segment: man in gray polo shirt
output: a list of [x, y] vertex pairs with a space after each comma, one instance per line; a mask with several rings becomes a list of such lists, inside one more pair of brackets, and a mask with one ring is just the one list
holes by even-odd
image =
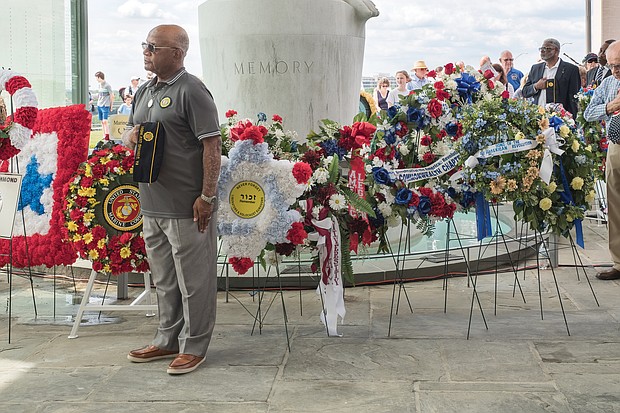
[[143, 45], [144, 68], [157, 76], [137, 91], [123, 140], [130, 147], [135, 147], [140, 123], [160, 121], [165, 133], [164, 155], [158, 179], [152, 184], [139, 183], [141, 206], [144, 219], [144, 235], [149, 263], [158, 294], [159, 326], [151, 345], [129, 352], [128, 359], [136, 363], [175, 357], [166, 370], [170, 374], [181, 374], [193, 371], [204, 361], [215, 323], [217, 288], [217, 247], [216, 190], [220, 167], [221, 145], [217, 112], [212, 96], [203, 83], [184, 69], [184, 59], [190, 42], [185, 29], [175, 25], [161, 25], [152, 29]]

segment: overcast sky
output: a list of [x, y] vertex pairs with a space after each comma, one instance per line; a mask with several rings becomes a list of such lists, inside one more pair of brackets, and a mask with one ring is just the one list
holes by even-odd
[[[366, 42], [363, 75], [372, 75], [380, 72], [394, 74], [398, 69], [410, 70], [416, 60], [423, 59], [431, 67], [461, 60], [476, 67], [482, 55], [489, 55], [495, 63], [503, 49], [510, 49], [516, 59], [514, 66], [526, 73], [539, 56], [537, 49], [545, 38], [554, 37], [563, 44], [562, 51], [580, 62], [585, 54], [585, 6], [583, 0], [522, 0], [518, 1], [486, 0], [465, 1], [451, 0], [373, 0], [381, 15], [368, 21], [366, 28]], [[90, 0], [88, 4], [89, 14], [89, 64], [91, 75], [98, 70], [102, 70], [115, 90], [129, 83], [130, 76], [144, 77], [140, 44], [153, 26], [165, 23], [179, 24], [187, 30], [190, 36], [190, 50], [186, 60], [187, 71], [202, 77], [198, 39], [198, 27], [197, 8], [205, 0]], [[94, 76], [89, 83], [95, 85]], [[597, 51], [599, 45], [592, 45]]]

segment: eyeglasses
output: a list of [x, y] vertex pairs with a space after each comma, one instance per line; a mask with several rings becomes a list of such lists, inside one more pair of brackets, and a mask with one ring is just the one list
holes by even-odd
[[551, 51], [557, 49], [554, 47], [543, 47], [545, 46], [539, 48], [540, 53], [541, 52]]
[[512, 61], [515, 59], [511, 58], [505, 58], [501, 60], [505, 61]]
[[170, 49], [179, 49], [178, 47], [164, 46], [156, 46], [152, 43], [142, 42], [141, 44], [143, 51], [147, 50], [151, 53], [156, 53], [156, 50], [159, 49], [169, 48]]
[[586, 62], [589, 63], [594, 63], [598, 62], [598, 59], [597, 58], [594, 58], [590, 59]]
[[609, 68], [613, 71], [618, 70], [620, 71], [620, 64], [608, 64]]

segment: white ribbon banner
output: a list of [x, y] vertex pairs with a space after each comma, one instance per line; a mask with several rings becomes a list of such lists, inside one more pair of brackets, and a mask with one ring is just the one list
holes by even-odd
[[[471, 156], [465, 161], [465, 165], [469, 168], [473, 168], [479, 164], [478, 159], [484, 159], [505, 154], [515, 153], [536, 148], [539, 144], [537, 140], [522, 139], [498, 143], [483, 149]], [[550, 153], [561, 155], [565, 152], [559, 147], [565, 143], [562, 139], [558, 139], [553, 128], [551, 127], [542, 132], [545, 137], [543, 158], [539, 170], [539, 175], [546, 184], [549, 184], [553, 170], [553, 160]]]
[[408, 183], [440, 176], [454, 169], [459, 160], [459, 156], [458, 152], [454, 151], [449, 153], [430, 165], [422, 168], [418, 168], [398, 169], [390, 172], [390, 177], [393, 179], [397, 179], [403, 181], [404, 183]]

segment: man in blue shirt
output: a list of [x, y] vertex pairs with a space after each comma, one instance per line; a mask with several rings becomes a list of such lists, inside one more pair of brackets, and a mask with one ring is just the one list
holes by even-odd
[[[613, 267], [607, 271], [600, 272], [596, 277], [602, 280], [611, 280], [620, 279], [620, 237], [615, 236], [620, 230], [620, 146], [616, 144], [609, 144], [606, 162], [606, 175], [607, 193], [609, 238], [608, 243], [610, 255], [613, 262]], [[584, 112], [584, 118], [588, 121], [602, 120], [609, 121], [611, 116], [620, 111], [620, 40], [610, 44], [606, 50], [606, 63], [612, 75], [604, 78], [594, 92], [590, 103]]]
[[524, 75], [521, 71], [518, 70], [513, 67], [514, 58], [511, 52], [507, 50], [501, 52], [499, 61], [504, 69], [508, 81], [513, 87], [515, 91], [519, 89], [521, 81]]
[[423, 60], [418, 60], [420, 61], [416, 61], [412, 70], [414, 74], [411, 79], [411, 81], [406, 84], [408, 90], [417, 90], [422, 88], [426, 84], [430, 83], [430, 79], [428, 77], [428, 68]]

